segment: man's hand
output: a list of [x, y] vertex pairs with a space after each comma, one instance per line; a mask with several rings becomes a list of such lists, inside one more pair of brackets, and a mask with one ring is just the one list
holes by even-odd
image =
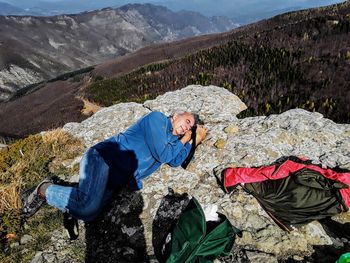
[[207, 134], [208, 130], [207, 128], [202, 125], [197, 125], [196, 134], [196, 146], [202, 142], [205, 138]]
[[192, 132], [191, 130], [187, 131], [186, 131], [182, 138], [179, 140], [183, 143], [181, 144], [185, 144], [191, 140]]

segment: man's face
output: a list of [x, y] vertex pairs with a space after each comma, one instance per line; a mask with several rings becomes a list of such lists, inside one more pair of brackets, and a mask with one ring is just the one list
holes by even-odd
[[184, 113], [182, 114], [173, 116], [173, 123], [172, 121], [173, 129], [173, 135], [181, 136], [181, 135], [185, 134], [185, 132], [189, 131], [194, 125], [195, 124], [195, 120], [193, 115], [189, 113]]

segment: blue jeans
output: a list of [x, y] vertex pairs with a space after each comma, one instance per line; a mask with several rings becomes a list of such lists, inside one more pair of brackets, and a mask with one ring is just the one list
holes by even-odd
[[80, 171], [79, 186], [75, 187], [56, 185], [50, 185], [45, 192], [46, 199], [48, 204], [57, 208], [64, 212], [68, 212], [74, 217], [86, 221], [91, 221], [95, 219], [101, 211], [104, 205], [112, 195], [112, 191], [107, 188], [109, 170], [109, 166], [105, 162], [98, 152], [91, 147], [84, 155], [80, 163]]

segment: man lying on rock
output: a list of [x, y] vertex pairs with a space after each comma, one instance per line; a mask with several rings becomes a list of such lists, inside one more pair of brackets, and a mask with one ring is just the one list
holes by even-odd
[[181, 165], [188, 155], [192, 147], [192, 128], [196, 125], [195, 135], [196, 134], [195, 147], [206, 138], [207, 129], [202, 125], [197, 125], [194, 114], [183, 111], [178, 111], [169, 118], [160, 112], [151, 112], [140, 119], [125, 131], [95, 145], [87, 150], [80, 163], [80, 175], [78, 187], [58, 185], [53, 179], [47, 179], [43, 181], [33, 190], [27, 190], [22, 196], [24, 217], [28, 218], [36, 213], [44, 202], [72, 216], [76, 219], [87, 221], [93, 221], [99, 214], [103, 207], [112, 196], [113, 191], [127, 187], [136, 190], [143, 188], [141, 180], [151, 174], [164, 163], [174, 167]]

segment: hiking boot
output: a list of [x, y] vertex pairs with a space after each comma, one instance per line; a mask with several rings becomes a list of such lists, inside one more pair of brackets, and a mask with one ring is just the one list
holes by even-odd
[[78, 238], [79, 235], [78, 220], [68, 213], [64, 213], [64, 215], [63, 224], [66, 230], [67, 234], [70, 239], [70, 240], [74, 240]]
[[53, 179], [45, 179], [35, 187], [29, 189], [25, 191], [21, 194], [21, 198], [23, 209], [22, 214], [25, 219], [27, 219], [33, 216], [40, 208], [46, 201], [46, 199], [38, 194], [38, 191], [39, 187], [45, 183], [53, 183]]

